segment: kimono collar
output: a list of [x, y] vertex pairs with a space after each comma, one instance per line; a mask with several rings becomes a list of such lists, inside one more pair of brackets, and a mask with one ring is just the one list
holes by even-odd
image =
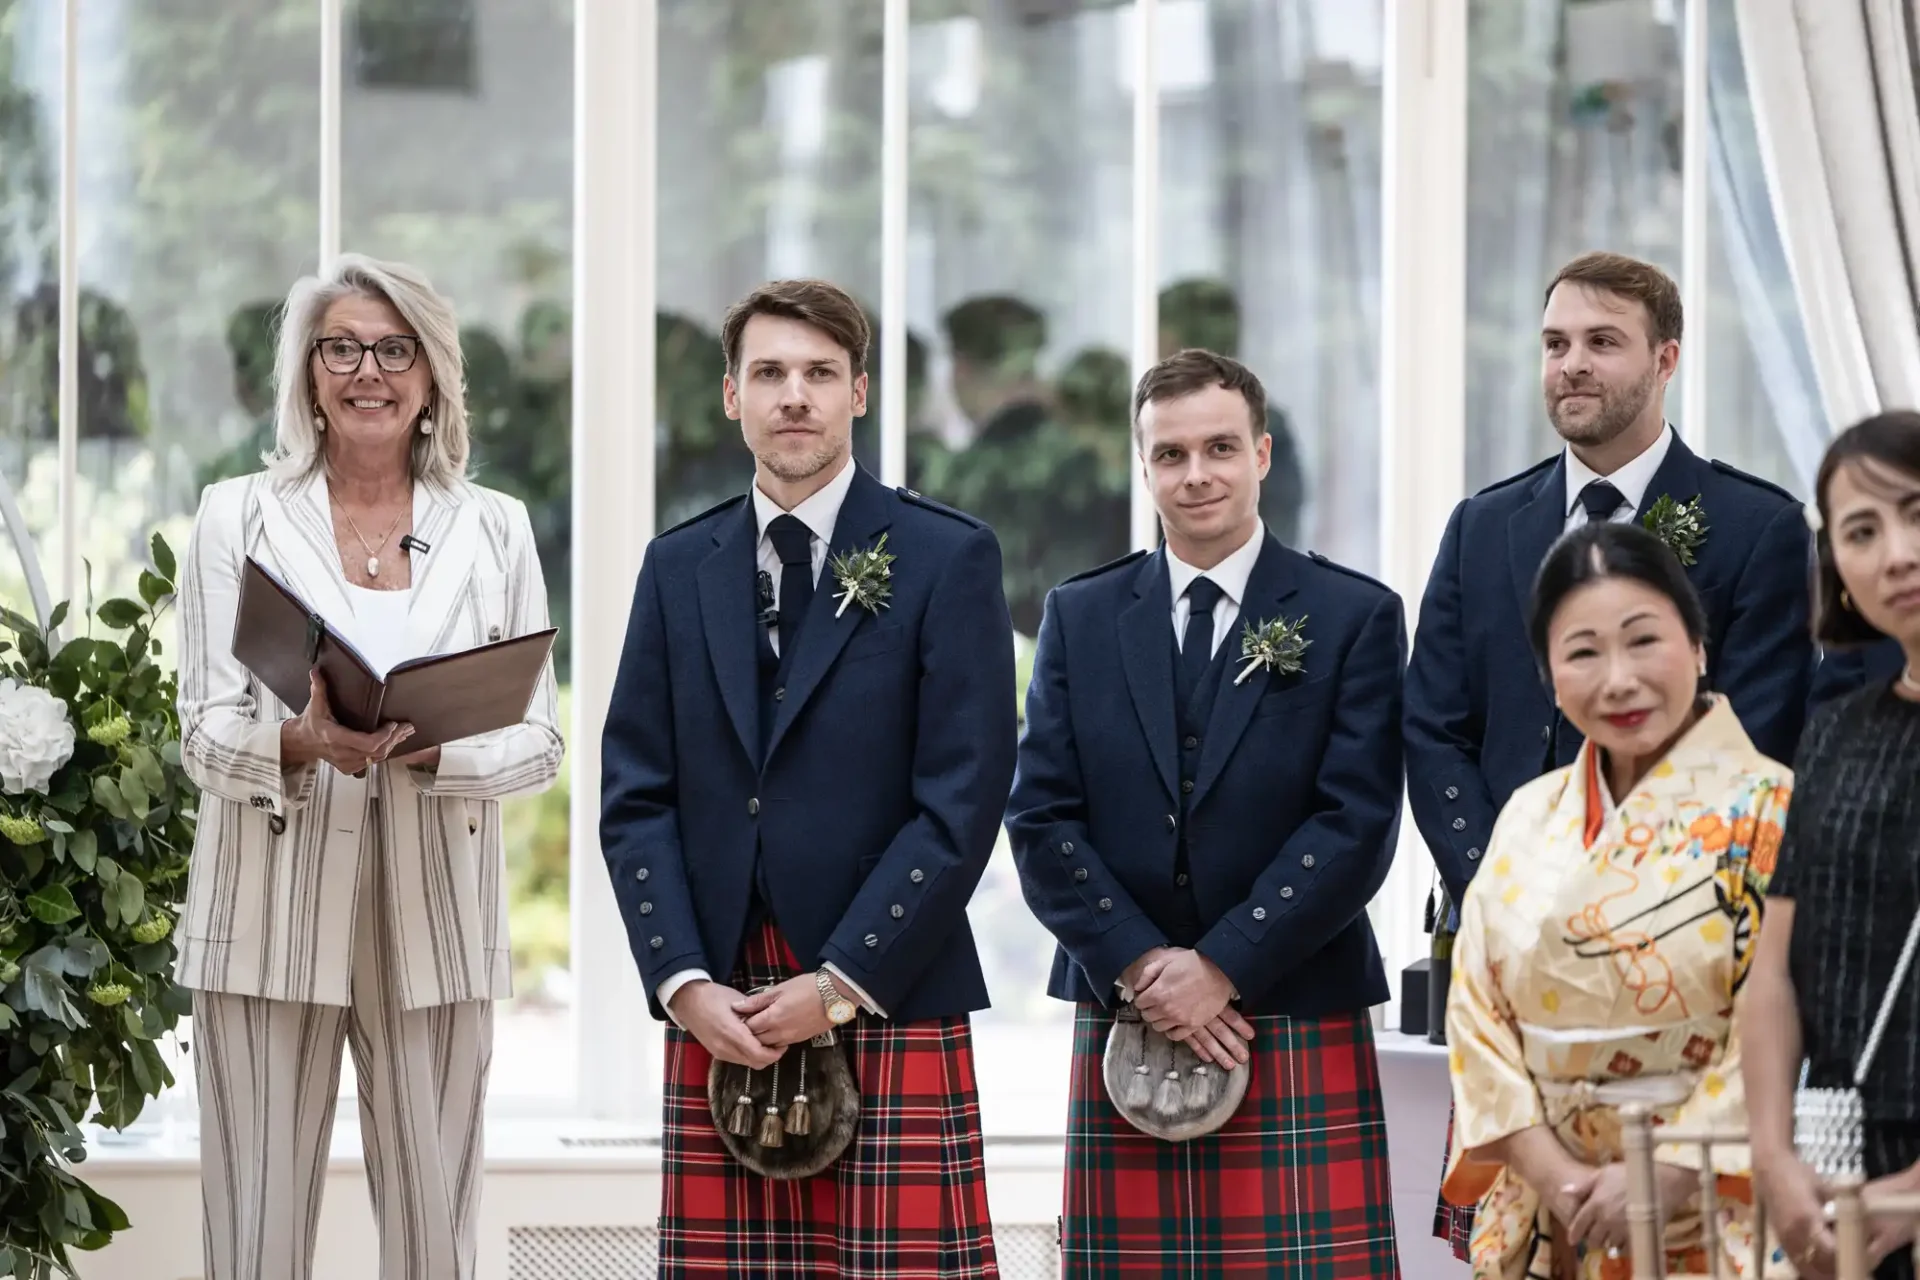
[[[1673, 779], [1708, 772], [1735, 773], [1765, 759], [1752, 743], [1724, 695], [1713, 694], [1708, 709], [1646, 773], [1630, 794], [1614, 797], [1615, 808], [1624, 806], [1631, 795], [1648, 794], [1656, 796], [1671, 788]], [[1573, 772], [1584, 792], [1584, 842], [1590, 848], [1605, 823], [1607, 812], [1602, 790], [1597, 748], [1590, 740], [1582, 744]]]

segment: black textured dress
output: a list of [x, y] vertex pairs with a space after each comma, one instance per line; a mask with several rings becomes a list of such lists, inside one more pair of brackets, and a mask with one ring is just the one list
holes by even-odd
[[[1882, 685], [1854, 693], [1817, 709], [1806, 728], [1795, 763], [1794, 794], [1769, 897], [1793, 900], [1795, 916], [1789, 955], [1812, 1086], [1851, 1087], [1853, 1073], [1920, 905], [1920, 707]], [[1920, 966], [1914, 967], [1895, 994], [1890, 1020], [1862, 1089], [1866, 1121], [1865, 1165], [1869, 1179], [1896, 1173], [1920, 1162]], [[1876, 1270], [1876, 1280], [1914, 1280], [1912, 1256], [1904, 1249]]]

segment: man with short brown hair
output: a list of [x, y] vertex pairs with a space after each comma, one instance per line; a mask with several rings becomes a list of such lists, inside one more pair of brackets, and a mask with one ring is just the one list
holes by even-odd
[[[1786, 490], [1690, 451], [1666, 420], [1663, 397], [1680, 359], [1683, 310], [1675, 282], [1657, 267], [1616, 253], [1584, 253], [1561, 268], [1546, 289], [1540, 339], [1543, 405], [1565, 446], [1558, 454], [1459, 503], [1446, 526], [1422, 601], [1407, 679], [1404, 724], [1409, 805], [1452, 901], [1459, 904], [1487, 846], [1497, 814], [1518, 786], [1574, 760], [1582, 739], [1560, 715], [1535, 666], [1523, 621], [1535, 574], [1551, 545], [1564, 533], [1591, 520], [1649, 522], [1665, 532], [1700, 595], [1708, 618], [1706, 687], [1726, 695], [1756, 746], [1776, 760], [1791, 761], [1807, 706], [1816, 658], [1808, 627], [1809, 534], [1800, 502]], [[1434, 1230], [1467, 1258], [1473, 1207], [1440, 1205]]]
[[[1007, 826], [1027, 902], [1059, 943], [1048, 993], [1077, 1004], [1061, 1239], [1066, 1276], [1134, 1277], [1311, 1274], [1381, 1280], [1397, 1275], [1383, 1101], [1368, 1010], [1389, 992], [1365, 909], [1392, 861], [1402, 788], [1398, 730], [1405, 637], [1400, 598], [1373, 579], [1281, 544], [1259, 517], [1260, 486], [1271, 465], [1263, 386], [1242, 364], [1211, 352], [1182, 350], [1147, 371], [1134, 394], [1136, 451], [1166, 533], [1163, 545], [1069, 579], [1046, 596]], [[1126, 1004], [1178, 1046], [1164, 1077], [1138, 1062], [1122, 1097], [1109, 1094], [1102, 1072], [1107, 1041]], [[1177, 1128], [1207, 1108], [1216, 1075], [1248, 1064], [1248, 1091], [1224, 1126], [1196, 1136]], [[1154, 1129], [1130, 1123], [1150, 1108]]]
[[[807, 280], [770, 283], [745, 298], [725, 317], [723, 401], [754, 456], [752, 490], [653, 538], [640, 575], [605, 732], [601, 844], [654, 1016], [673, 1020], [667, 1034], [661, 1276], [731, 1273], [772, 1278], [913, 1274], [965, 1280], [996, 1276], [968, 1015], [989, 1002], [965, 909], [992, 852], [1014, 760], [1014, 662], [997, 539], [981, 521], [876, 481], [851, 458], [852, 420], [866, 411], [868, 326], [857, 304], [835, 285]], [[823, 1171], [802, 1176], [821, 1133], [788, 1050], [831, 1031], [844, 1051], [859, 1098], [851, 1145]], [[714, 1061], [760, 1070], [793, 1064], [751, 1108], [729, 1105], [725, 1129], [710, 1107], [708, 1075]]]

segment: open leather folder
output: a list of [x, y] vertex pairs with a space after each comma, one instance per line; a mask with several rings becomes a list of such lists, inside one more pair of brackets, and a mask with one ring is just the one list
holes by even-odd
[[523, 720], [558, 631], [555, 627], [453, 653], [419, 657], [397, 664], [382, 678], [352, 644], [263, 565], [248, 556], [243, 570], [232, 652], [289, 710], [303, 712], [310, 697], [309, 672], [317, 666], [325, 679], [334, 719], [354, 731], [371, 732], [386, 722], [404, 722], [415, 726], [403, 749], [409, 753], [514, 725]]

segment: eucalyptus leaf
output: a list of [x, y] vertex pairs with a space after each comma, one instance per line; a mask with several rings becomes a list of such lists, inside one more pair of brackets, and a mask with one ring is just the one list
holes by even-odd
[[71, 824], [61, 819], [43, 818], [41, 823], [47, 830], [65, 834], [73, 834], [75, 829]]
[[94, 831], [90, 829], [75, 832], [68, 843], [68, 854], [72, 861], [84, 872], [91, 875], [95, 873], [98, 857], [98, 840]]
[[89, 977], [96, 970], [109, 963], [110, 954], [106, 944], [96, 938], [79, 935], [71, 935], [61, 950], [62, 963], [67, 974], [79, 978]]
[[118, 784], [134, 821], [144, 821], [146, 815], [151, 806], [151, 798], [145, 783], [133, 769], [121, 769], [118, 780]]
[[151, 749], [143, 745], [134, 748], [132, 754], [132, 769], [146, 786], [150, 795], [158, 795], [165, 791], [167, 783], [166, 776], [160, 762]]
[[135, 924], [145, 909], [146, 900], [143, 886], [138, 877], [131, 874], [123, 874], [117, 881], [114, 888], [114, 899], [119, 911], [121, 920], [128, 926]]
[[104, 773], [95, 777], [93, 783], [93, 796], [95, 801], [111, 815], [124, 821], [131, 820], [132, 814], [120, 789], [113, 778]]

